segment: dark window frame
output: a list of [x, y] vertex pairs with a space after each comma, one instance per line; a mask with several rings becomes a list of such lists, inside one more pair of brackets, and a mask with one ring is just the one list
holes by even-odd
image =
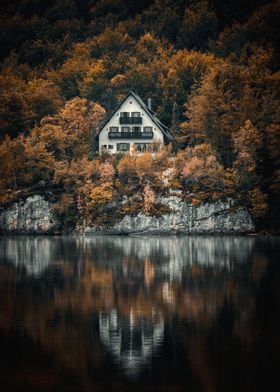
[[[117, 151], [120, 152], [125, 152], [130, 151], [130, 143], [117, 143]], [[121, 146], [125, 146], [125, 149], [121, 148]]]
[[131, 132], [131, 127], [125, 126], [123, 127], [121, 127], [121, 132]]
[[130, 112], [120, 112], [120, 117], [130, 117]]
[[152, 152], [153, 148], [153, 147], [152, 143], [135, 143], [135, 151], [138, 152], [146, 152], [144, 151]]

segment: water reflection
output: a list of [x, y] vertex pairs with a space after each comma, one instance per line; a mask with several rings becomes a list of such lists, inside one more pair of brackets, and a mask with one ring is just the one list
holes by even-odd
[[122, 237], [89, 237], [66, 238], [56, 237], [13, 237], [5, 239], [0, 250], [0, 259], [13, 263], [16, 267], [23, 266], [26, 270], [27, 274], [38, 275], [44, 271], [50, 263], [56, 262], [60, 259], [67, 261], [92, 256], [95, 263], [105, 266], [109, 266], [116, 270], [122, 265], [123, 274], [129, 273], [123, 260], [128, 259], [132, 262], [147, 260], [152, 260], [156, 264], [160, 264], [161, 272], [167, 274], [170, 279], [180, 278], [185, 265], [220, 266], [230, 268], [231, 264], [239, 261], [244, 262], [250, 258], [255, 238], [231, 237], [184, 237], [164, 238], [156, 237], [152, 238]]
[[[93, 237], [8, 237], [0, 239], [0, 296], [1, 300], [0, 332], [8, 336], [12, 346], [18, 333], [29, 340], [29, 344], [21, 343], [23, 361], [33, 346], [38, 347], [32, 363], [23, 372], [28, 375], [38, 361], [38, 356], [48, 355], [47, 365], [42, 365], [44, 374], [49, 374], [52, 364], [55, 375], [53, 389], [66, 390], [87, 390], [94, 385], [97, 389], [107, 390], [113, 381], [120, 387], [133, 387], [141, 381], [141, 388], [170, 388], [198, 390], [225, 390], [218, 385], [227, 385], [227, 390], [235, 390], [237, 379], [232, 380], [232, 354], [225, 347], [234, 348], [239, 359], [234, 365], [235, 373], [242, 366], [248, 367], [248, 357], [253, 361], [262, 331], [259, 320], [258, 299], [272, 261], [273, 249], [279, 248], [279, 241], [252, 237], [177, 237], [173, 238]], [[23, 384], [21, 368], [13, 368], [14, 376], [12, 387], [19, 391]], [[31, 389], [41, 390], [36, 377], [29, 377], [26, 382]], [[54, 369], [68, 370], [70, 385]], [[51, 390], [47, 380], [43, 390]], [[254, 372], [251, 368], [247, 371], [252, 377]]]
[[[170, 278], [177, 278], [181, 276], [182, 270], [185, 265], [200, 264], [204, 266], [214, 265], [227, 266], [229, 269], [231, 263], [239, 260], [243, 263], [250, 257], [255, 238], [233, 237], [185, 237], [165, 238], [155, 237], [151, 238], [135, 237], [86, 237], [84, 240], [85, 245], [96, 251], [95, 262], [110, 263], [110, 258], [114, 265], [122, 262], [125, 257], [132, 257], [136, 260], [144, 260], [148, 257], [156, 262], [164, 263], [167, 272]], [[108, 250], [109, 258], [104, 259], [103, 249]], [[115, 254], [112, 260], [111, 256], [113, 250]]]
[[39, 237], [34, 238], [30, 237], [11, 237], [3, 241], [3, 245], [0, 249], [0, 259], [13, 263], [17, 267], [22, 267], [26, 269], [27, 274], [34, 275], [40, 275], [48, 266], [53, 260], [54, 255], [56, 246], [54, 241], [51, 241], [49, 238]]
[[115, 361], [124, 371], [128, 376], [133, 378], [137, 377], [141, 370], [149, 365], [152, 356], [157, 350], [163, 341], [164, 335], [164, 322], [162, 317], [152, 317], [152, 319], [147, 319], [140, 315], [135, 315], [132, 308], [130, 312], [129, 317], [125, 317], [118, 313], [117, 309], [113, 309], [108, 313], [100, 312], [99, 317], [99, 327], [100, 337], [102, 342], [108, 351], [112, 354]]

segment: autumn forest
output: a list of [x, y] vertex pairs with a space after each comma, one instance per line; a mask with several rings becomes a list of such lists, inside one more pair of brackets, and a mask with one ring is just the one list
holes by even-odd
[[[136, 1], [130, 0], [2, 0], [0, 7], [0, 90], [0, 204], [4, 207], [17, 200], [33, 194], [41, 194], [55, 203], [55, 209], [68, 227], [73, 227], [80, 219], [105, 223], [109, 220], [142, 210], [147, 214], [162, 214], [166, 208], [157, 202], [157, 196], [179, 190], [182, 198], [196, 206], [204, 202], [234, 198], [237, 203], [248, 208], [259, 231], [279, 231], [280, 207], [280, 115], [279, 30], [280, 2], [261, 0], [148, 0]], [[105, 119], [131, 89], [146, 102], [149, 97], [159, 119], [169, 127], [174, 141], [153, 154], [134, 155], [98, 153], [98, 133]], [[126, 203], [114, 204], [111, 200], [123, 200], [128, 196]]]

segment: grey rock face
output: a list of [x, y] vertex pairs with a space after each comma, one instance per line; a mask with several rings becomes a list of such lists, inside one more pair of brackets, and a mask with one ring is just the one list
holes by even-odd
[[252, 232], [255, 228], [250, 215], [246, 209], [240, 207], [235, 210], [233, 200], [229, 199], [225, 202], [219, 201], [215, 203], [206, 203], [200, 206], [196, 206], [186, 203], [176, 196], [170, 196], [159, 199], [162, 204], [169, 206], [172, 212], [164, 214], [159, 217], [146, 215], [142, 212], [135, 216], [126, 215], [122, 220], [108, 226], [98, 227], [96, 226], [83, 228], [83, 231], [87, 233], [108, 234], [184, 234], [229, 233], [238, 234]]
[[0, 231], [4, 233], [34, 233], [38, 234], [43, 233], [51, 233], [59, 227], [59, 223], [52, 209], [52, 204], [47, 201], [40, 195], [36, 195], [29, 197], [24, 201], [17, 202], [4, 211], [0, 212]]
[[[100, 227], [100, 226], [83, 227], [79, 226], [78, 230], [86, 233], [105, 234], [205, 234], [219, 233], [227, 234], [235, 234], [253, 232], [255, 228], [250, 215], [246, 209], [240, 207], [234, 208], [234, 202], [230, 199], [224, 202], [208, 203], [198, 206], [193, 206], [183, 201], [177, 196], [161, 197], [158, 202], [169, 206], [171, 212], [158, 216], [145, 215], [142, 211], [137, 216], [127, 215], [121, 220], [115, 222], [112, 218], [112, 224]], [[39, 234], [56, 232], [60, 227], [61, 223], [55, 215], [52, 208], [52, 204], [39, 195], [35, 195], [28, 198], [24, 201], [17, 202], [4, 211], [0, 212], [0, 232], [5, 233]]]

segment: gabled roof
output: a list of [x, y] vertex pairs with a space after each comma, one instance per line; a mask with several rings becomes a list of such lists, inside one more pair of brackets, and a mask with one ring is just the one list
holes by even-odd
[[108, 117], [103, 125], [101, 130], [104, 128], [114, 115], [120, 108], [124, 101], [125, 102], [128, 98], [128, 97], [132, 95], [138, 103], [150, 118], [158, 127], [162, 132], [168, 140], [173, 140], [173, 138], [169, 131], [169, 130], [165, 125], [161, 123], [159, 119], [157, 118], [156, 113], [149, 109], [141, 98], [136, 94], [132, 91], [129, 91], [129, 92], [126, 96], [121, 102]]

